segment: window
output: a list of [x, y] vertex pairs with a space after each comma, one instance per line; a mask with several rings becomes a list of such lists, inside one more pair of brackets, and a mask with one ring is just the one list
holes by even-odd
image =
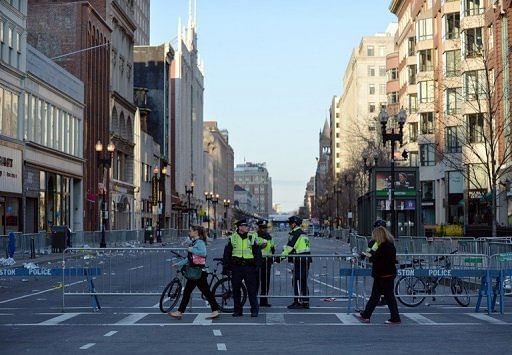
[[464, 2], [465, 16], [470, 16], [482, 14], [484, 11], [483, 0], [465, 0]]
[[336, 122], [336, 128], [339, 128], [339, 122]]
[[421, 181], [421, 186], [422, 200], [434, 200], [435, 195], [434, 192], [434, 181], [423, 181], [422, 183]]
[[477, 114], [471, 114], [467, 115], [467, 124], [469, 143], [479, 143], [483, 142], [484, 134], [484, 116], [481, 112]]
[[398, 78], [398, 72], [397, 68], [393, 68], [388, 71], [388, 79], [389, 81], [393, 80], [397, 80]]
[[375, 55], [374, 50], [374, 46], [367, 46], [367, 56], [373, 56]]
[[370, 95], [374, 95], [375, 93], [375, 85], [373, 84], [369, 84], [369, 93]]
[[373, 66], [369, 66], [368, 69], [368, 76], [373, 77], [375, 76], [375, 67]]
[[11, 48], [13, 48], [13, 32], [12, 28], [9, 27], [8, 30], [8, 46]]
[[4, 132], [3, 131], [3, 127], [2, 129], [3, 123], [3, 99], [4, 101], [3, 95], [4, 91], [0, 86], [0, 133]]
[[446, 90], [446, 113], [449, 114], [456, 114], [460, 112], [462, 104], [462, 100], [461, 99], [462, 97], [461, 88], [449, 88], [447, 89]]
[[420, 82], [419, 93], [420, 103], [426, 103], [433, 102], [434, 98], [434, 83], [433, 79], [428, 81], [424, 81]]
[[388, 94], [388, 104], [397, 104], [399, 101], [399, 97], [398, 92], [390, 92], [392, 93]]
[[432, 49], [426, 49], [428, 50], [423, 50], [419, 51], [419, 70], [420, 72], [431, 71], [433, 70]]
[[384, 46], [379, 46], [379, 56], [385, 56], [386, 54], [386, 47]]
[[423, 144], [419, 146], [420, 148], [420, 162], [421, 166], [431, 166], [435, 165], [435, 145], [433, 144]]
[[382, 76], [386, 76], [386, 70], [385, 66], [379, 66], [379, 76], [384, 77]]
[[408, 66], [408, 84], [412, 85], [416, 84], [416, 78], [417, 66], [415, 65], [410, 65], [412, 66]]
[[484, 85], [485, 81], [484, 73], [483, 69], [478, 71], [469, 71], [465, 73], [464, 83], [465, 87], [465, 96], [466, 100], [478, 100], [484, 98], [481, 96], [485, 94], [485, 89]]
[[375, 103], [371, 102], [369, 104], [369, 113], [374, 113], [376, 110]]
[[416, 38], [414, 37], [409, 37], [408, 40], [408, 56], [414, 56], [416, 51]]
[[458, 131], [459, 128], [456, 126], [452, 126], [454, 127], [446, 127], [445, 130], [445, 148], [447, 153], [459, 153], [462, 151], [462, 147], [460, 143]]
[[340, 147], [340, 143], [336, 143], [336, 148], [339, 148]]
[[4, 22], [0, 20], [0, 43], [1, 43], [5, 42], [4, 37]]
[[423, 19], [418, 21], [417, 26], [417, 31], [418, 41], [427, 40], [432, 39], [433, 35], [432, 19], [430, 18], [426, 18], [428, 19]]
[[488, 32], [488, 45], [489, 49], [492, 49], [494, 46], [494, 26], [492, 25], [490, 26], [489, 26], [487, 30]]
[[386, 93], [386, 85], [384, 84], [379, 84], [379, 95], [385, 95]]
[[446, 39], [455, 39], [459, 38], [460, 34], [460, 13], [456, 12], [458, 13], [450, 13], [445, 16], [446, 35]]
[[413, 122], [409, 123], [409, 138], [410, 142], [417, 142], [418, 136], [418, 123], [416, 122]]
[[434, 132], [434, 116], [433, 112], [427, 112], [425, 113], [421, 113], [420, 115], [421, 129], [421, 134], [433, 134]]
[[414, 167], [419, 165], [418, 152], [416, 151], [412, 151], [410, 152], [409, 153], [409, 160], [410, 166], [412, 166]]
[[476, 28], [469, 28], [464, 31], [465, 35], [465, 53], [466, 57], [475, 57], [481, 55], [483, 45], [482, 38], [482, 27]]
[[410, 113], [414, 113], [417, 112], [417, 94], [410, 94], [409, 96], [408, 94], [409, 104], [409, 111]]
[[452, 51], [448, 51], [445, 53], [446, 61], [445, 59], [446, 65], [445, 69], [446, 73], [446, 76], [449, 77], [459, 76], [460, 74], [460, 69], [461, 57], [460, 52], [459, 50], [456, 50]]

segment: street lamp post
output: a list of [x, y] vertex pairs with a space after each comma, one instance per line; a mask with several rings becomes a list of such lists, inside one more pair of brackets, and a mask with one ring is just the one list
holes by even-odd
[[212, 201], [213, 196], [213, 192], [209, 193], [210, 192], [206, 192], [204, 193], [207, 204], [207, 234], [209, 237], [210, 233], [210, 215], [209, 211], [210, 205], [210, 201]]
[[347, 216], [349, 227], [349, 233], [352, 233], [352, 223], [353, 219], [352, 202], [352, 188], [354, 181], [354, 179], [352, 175], [346, 175], [344, 176], [345, 184], [348, 188], [349, 194], [349, 206]]
[[228, 210], [230, 206], [230, 200], [228, 199], [229, 200], [224, 199], [223, 204], [224, 202], [224, 217], [225, 229], [227, 232], [228, 228], [228, 219], [227, 221], [228, 215]]
[[216, 207], [219, 201], [219, 194], [215, 194], [217, 195], [212, 196], [212, 201], [214, 212], [214, 239], [216, 239], [217, 233], [217, 222]]
[[370, 191], [371, 185], [371, 170], [373, 167], [377, 167], [378, 157], [375, 153], [373, 156], [373, 162], [369, 160], [372, 156], [371, 154], [365, 153], [362, 155], [363, 161], [363, 166], [365, 174], [368, 174], [368, 191]]
[[391, 179], [389, 191], [390, 200], [390, 204], [392, 232], [394, 237], [398, 237], [397, 234], [397, 227], [395, 203], [394, 199], [395, 181], [395, 160], [394, 156], [395, 150], [395, 143], [399, 142], [401, 147], [403, 144], [403, 127], [405, 123], [406, 119], [406, 111], [402, 108], [398, 114], [399, 132], [395, 134], [395, 128], [392, 128], [390, 133], [388, 133], [386, 128], [389, 117], [387, 113], [383, 107], [379, 114], [379, 118], [381, 125], [382, 140], [384, 147], [388, 140], [391, 144]]
[[165, 165], [160, 169], [156, 166], [153, 171], [154, 175], [154, 183], [155, 185], [153, 191], [154, 195], [156, 192], [156, 196], [153, 196], [153, 200], [157, 202], [157, 222], [156, 237], [158, 243], [162, 243], [161, 231], [163, 211], [163, 203], [161, 195], [164, 190], [162, 187], [163, 184], [165, 187], [165, 176], [167, 173], [167, 167]]
[[339, 229], [340, 222], [339, 217], [339, 196], [341, 193], [341, 187], [336, 185], [334, 185], [334, 189], [336, 196], [336, 207], [335, 212], [336, 228]]
[[191, 196], [193, 196], [194, 190], [194, 185], [195, 187], [194, 181], [191, 181], [190, 186], [186, 185], [185, 186], [185, 191], [187, 195], [188, 205], [187, 212], [188, 210], [188, 225], [190, 228], [191, 222]]
[[102, 198], [101, 208], [102, 216], [101, 237], [100, 248], [106, 248], [105, 228], [108, 223], [107, 195], [107, 178], [109, 170], [110, 169], [115, 149], [115, 145], [111, 142], [107, 145], [107, 155], [103, 150], [103, 144], [99, 139], [95, 146], [97, 157], [97, 166], [103, 170], [104, 183], [101, 190]]

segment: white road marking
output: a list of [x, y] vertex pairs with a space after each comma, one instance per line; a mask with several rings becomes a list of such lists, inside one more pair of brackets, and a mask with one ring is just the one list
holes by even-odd
[[105, 337], [109, 337], [117, 333], [119, 331], [109, 331], [108, 333], [104, 334]]
[[475, 318], [478, 319], [485, 321], [492, 324], [502, 324], [500, 325], [507, 324], [507, 323], [501, 320], [497, 319], [494, 318], [485, 314], [475, 313], [466, 313], [466, 314]]
[[335, 313], [335, 315], [343, 324], [350, 325], [366, 325], [366, 324], [359, 321], [354, 315], [350, 314], [339, 313]]
[[[2, 301], [0, 301], [0, 304], [6, 303], [17, 300], [33, 296], [44, 293], [56, 290], [60, 290], [62, 288], [58, 287], [54, 287], [54, 288], [49, 289], [35, 293], [30, 294], [14, 298]], [[82, 283], [88, 281], [86, 280], [82, 280], [69, 284], [64, 285], [67, 287], [77, 284]]]
[[439, 324], [426, 317], [421, 314], [417, 313], [402, 313], [402, 315], [418, 323], [418, 324], [427, 325], [432, 325]]
[[227, 348], [225, 344], [223, 343], [218, 343], [217, 346], [217, 350], [220, 351], [227, 351]]
[[138, 321], [142, 319], [148, 315], [148, 313], [134, 313], [129, 315], [123, 319], [114, 324], [119, 325], [133, 325]]
[[311, 278], [311, 280], [313, 280], [315, 282], [323, 285], [334, 289], [340, 291], [347, 292], [346, 290], [333, 286], [318, 280], [314, 278]]
[[214, 336], [222, 336], [221, 330], [219, 329], [214, 329], [213, 332]]
[[77, 316], [81, 313], [67, 313], [61, 315], [42, 322], [37, 324], [41, 325], [56, 325], [67, 320]]
[[[147, 307], [150, 308], [159, 308], [160, 304], [159, 302], [157, 303], [151, 307]], [[145, 307], [139, 307], [142, 308], [147, 308]]]
[[97, 343], [89, 343], [85, 345], [84, 344], [81, 348], [80, 346], [80, 349], [85, 350], [90, 348], [96, 344]]
[[140, 269], [141, 269], [145, 266], [137, 266], [139, 267], [135, 267], [127, 269], [129, 271]]
[[273, 325], [285, 324], [285, 320], [284, 315], [283, 313], [267, 313], [266, 316], [266, 324]]
[[196, 317], [193, 322], [194, 325], [210, 325], [212, 324], [212, 320], [210, 319], [206, 319], [207, 315], [208, 316], [210, 315], [207, 313], [198, 313]]

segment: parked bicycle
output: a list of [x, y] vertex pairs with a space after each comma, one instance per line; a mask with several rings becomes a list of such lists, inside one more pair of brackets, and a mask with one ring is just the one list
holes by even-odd
[[[415, 307], [423, 303], [427, 295], [432, 295], [432, 300], [435, 301], [436, 290], [439, 285], [445, 285], [444, 280], [449, 280], [449, 287], [454, 298], [459, 305], [466, 307], [470, 304], [470, 297], [466, 285], [463, 280], [457, 277], [447, 276], [403, 276], [399, 278], [395, 286], [395, 293], [399, 302], [408, 307]], [[435, 262], [444, 262], [440, 269], [447, 270], [451, 269], [451, 262], [448, 256], [436, 257]], [[421, 269], [425, 266], [425, 259], [413, 259], [412, 264], [405, 266]], [[450, 254], [458, 253], [456, 250]]]
[[[221, 275], [218, 271], [223, 265], [223, 258], [215, 258], [212, 260], [217, 262], [216, 263], [213, 271], [209, 271], [207, 272], [210, 279], [208, 284], [222, 312], [229, 313], [234, 311], [234, 305], [232, 287], [230, 275]], [[159, 304], [161, 312], [166, 313], [171, 312], [180, 299], [183, 289], [183, 274], [180, 268], [176, 273], [175, 277], [171, 280], [162, 293]], [[245, 304], [247, 297], [247, 291], [246, 286], [242, 283], [242, 305]], [[185, 257], [173, 251], [172, 252], [175, 256], [181, 259]]]

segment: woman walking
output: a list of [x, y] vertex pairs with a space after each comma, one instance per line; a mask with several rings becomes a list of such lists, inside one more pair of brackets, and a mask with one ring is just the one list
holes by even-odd
[[371, 249], [375, 251], [368, 261], [372, 262], [372, 276], [374, 279], [371, 296], [364, 311], [355, 315], [362, 323], [369, 323], [372, 314], [379, 302], [380, 296], [383, 295], [389, 308], [391, 318], [384, 323], [389, 324], [399, 324], [401, 323], [396, 300], [394, 293], [394, 281], [397, 273], [396, 268], [396, 250], [394, 244], [394, 238], [384, 226], [377, 226], [372, 233], [372, 237], [375, 242]]
[[206, 245], [206, 237], [204, 228], [196, 225], [192, 225], [189, 230], [189, 237], [192, 242], [188, 249], [188, 257], [174, 265], [177, 267], [181, 267], [187, 264], [192, 266], [201, 267], [202, 269], [201, 277], [197, 280], [187, 279], [180, 305], [177, 311], [168, 313], [168, 315], [176, 319], [181, 320], [187, 306], [192, 292], [195, 288], [197, 286], [209, 303], [212, 313], [207, 319], [214, 319], [219, 317], [219, 307], [207, 283], [207, 275], [205, 268], [207, 252]]

